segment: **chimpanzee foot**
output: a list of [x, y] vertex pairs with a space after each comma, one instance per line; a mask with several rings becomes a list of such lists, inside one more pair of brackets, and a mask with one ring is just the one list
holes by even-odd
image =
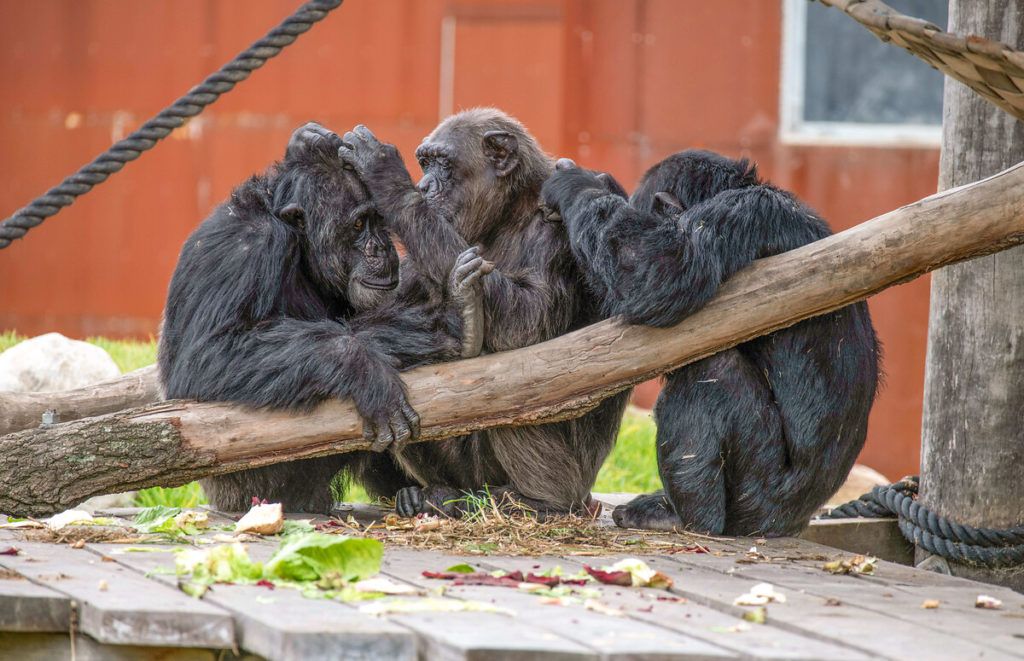
[[617, 506], [613, 511], [612, 518], [618, 527], [666, 531], [683, 530], [685, 526], [683, 522], [676, 514], [667, 499], [662, 489], [652, 494], [638, 496], [626, 504]]
[[396, 495], [396, 511], [399, 516], [408, 517], [413, 517], [419, 514], [426, 514], [443, 515], [455, 518], [461, 515], [460, 502], [466, 497], [463, 493], [450, 487], [438, 485], [434, 485], [426, 487], [413, 486], [400, 489]]

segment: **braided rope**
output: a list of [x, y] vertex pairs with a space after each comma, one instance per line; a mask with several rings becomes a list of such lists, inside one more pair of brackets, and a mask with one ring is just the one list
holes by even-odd
[[917, 502], [918, 476], [909, 476], [891, 485], [877, 485], [869, 493], [834, 509], [821, 518], [840, 518], [855, 517], [876, 518], [897, 517], [900, 530], [907, 539], [930, 552], [952, 560], [969, 564], [996, 567], [1024, 564], [1024, 525], [1001, 530], [974, 527], [958, 524], [931, 511]]
[[967, 85], [984, 98], [1013, 116], [1024, 121], [1024, 53], [1011, 45], [974, 35], [963, 36], [945, 31], [940, 27], [921, 19], [904, 15], [878, 0], [817, 0], [823, 4], [843, 11], [868, 29], [881, 40], [901, 47], [947, 75]]
[[0, 223], [0, 250], [6, 247], [15, 239], [22, 238], [27, 232], [75, 201], [77, 197], [83, 195], [168, 135], [246, 78], [268, 60], [274, 57], [334, 9], [341, 5], [343, 0], [311, 0], [301, 6], [280, 24], [239, 54], [232, 60], [146, 123], [50, 190]]

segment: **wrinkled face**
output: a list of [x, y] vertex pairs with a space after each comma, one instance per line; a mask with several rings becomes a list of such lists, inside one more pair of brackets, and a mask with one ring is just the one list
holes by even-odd
[[454, 146], [446, 142], [440, 137], [430, 136], [417, 148], [415, 155], [424, 175], [417, 185], [417, 189], [422, 193], [429, 204], [436, 209], [445, 211], [450, 216], [452, 211], [460, 207], [460, 188], [457, 184], [460, 178], [464, 178], [466, 172], [457, 172], [458, 154]]
[[463, 235], [474, 233], [474, 220], [489, 216], [503, 188], [496, 186], [498, 177], [483, 153], [481, 131], [477, 127], [456, 122], [441, 125], [416, 149], [416, 157], [424, 174], [417, 186], [429, 205], [443, 217], [449, 219]]
[[344, 297], [357, 311], [366, 310], [379, 304], [391, 295], [399, 283], [399, 261], [397, 252], [383, 221], [353, 172], [343, 171], [333, 184], [320, 191], [318, 205], [305, 209], [305, 230], [306, 252], [311, 274], [322, 288], [338, 297]]
[[349, 301], [356, 310], [366, 310], [380, 304], [390, 296], [399, 284], [399, 260], [397, 252], [390, 235], [384, 227], [383, 220], [372, 207], [365, 209], [355, 209], [348, 219], [353, 239], [348, 248], [348, 263], [351, 268], [349, 275], [347, 297]]

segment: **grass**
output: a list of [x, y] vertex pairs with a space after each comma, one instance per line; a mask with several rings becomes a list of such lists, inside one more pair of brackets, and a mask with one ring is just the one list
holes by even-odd
[[[85, 341], [100, 347], [108, 352], [122, 372], [132, 371], [156, 362], [156, 339], [151, 337], [149, 341], [116, 340], [95, 337], [86, 339]], [[2, 331], [0, 335], [0, 353], [27, 338], [12, 331]]]
[[[648, 492], [661, 488], [660, 479], [656, 470], [655, 447], [655, 427], [648, 411], [630, 408], [622, 420], [616, 446], [602, 467], [593, 490], [601, 493], [624, 492]], [[109, 340], [104, 338], [88, 338], [86, 341], [105, 349], [124, 373], [155, 363], [156, 358], [156, 340], [142, 341]], [[194, 482], [177, 488], [155, 488], [140, 490], [135, 503], [140, 506], [166, 505], [188, 507], [207, 502], [198, 483]], [[0, 353], [25, 338], [11, 331], [2, 331], [0, 335]], [[356, 485], [349, 488], [344, 498], [351, 502], [371, 502], [370, 498], [362, 488]]]

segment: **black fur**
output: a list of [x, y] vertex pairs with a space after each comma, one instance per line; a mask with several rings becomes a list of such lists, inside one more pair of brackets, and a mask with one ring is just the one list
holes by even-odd
[[[553, 164], [519, 122], [494, 109], [475, 109], [447, 118], [425, 139], [416, 154], [425, 175], [415, 187], [395, 147], [382, 144], [363, 126], [343, 137], [349, 152], [341, 154], [357, 170], [377, 205], [407, 249], [410, 266], [402, 271], [427, 287], [436, 287], [461, 249], [470, 244], [480, 245], [482, 254], [496, 263], [495, 271], [484, 281], [484, 351], [497, 352], [544, 341], [597, 320], [600, 315], [597, 303], [584, 284], [562, 224], [549, 222], [540, 208], [540, 190]], [[459, 510], [452, 500], [467, 491], [489, 487], [492, 493], [505, 494], [543, 513], [564, 512], [591, 506], [590, 488], [617, 435], [618, 426], [628, 395], [627, 391], [604, 402], [598, 409], [576, 420], [533, 426], [486, 430], [461, 437], [410, 446], [402, 452], [401, 465], [418, 486], [399, 493], [397, 510], [404, 515], [441, 510], [451, 514]]]
[[[656, 405], [658, 468], [665, 490], [635, 500], [613, 512], [619, 526], [662, 529], [689, 528], [703, 533], [737, 535], [789, 535], [805, 527], [812, 513], [840, 486], [864, 443], [868, 417], [878, 382], [878, 345], [865, 302], [860, 302], [775, 332], [671, 372]], [[831, 234], [826, 223], [793, 195], [758, 179], [754, 165], [704, 151], [692, 150], [673, 155], [648, 170], [628, 203], [590, 172], [562, 164], [544, 186], [544, 202], [561, 214], [577, 258], [593, 291], [604, 301], [605, 315], [622, 315], [630, 323], [663, 327], [673, 325], [703, 305], [726, 278], [756, 259], [790, 250]]]
[[[293, 139], [283, 161], [238, 186], [186, 241], [169, 287], [158, 354], [160, 376], [165, 395], [304, 411], [329, 398], [351, 398], [364, 421], [364, 435], [377, 450], [398, 449], [418, 434], [418, 418], [409, 405], [398, 368], [459, 356], [460, 311], [407, 286], [401, 299], [394, 296], [399, 277], [398, 258], [392, 240], [358, 178], [338, 159], [338, 137], [311, 124], [297, 130], [314, 136], [301, 144]], [[374, 494], [389, 495], [410, 483], [395, 466], [390, 453], [355, 452], [258, 468], [204, 480], [203, 485], [214, 507], [230, 510], [248, 509], [252, 496], [282, 503], [287, 511], [328, 511], [332, 503], [330, 480], [345, 467]]]

